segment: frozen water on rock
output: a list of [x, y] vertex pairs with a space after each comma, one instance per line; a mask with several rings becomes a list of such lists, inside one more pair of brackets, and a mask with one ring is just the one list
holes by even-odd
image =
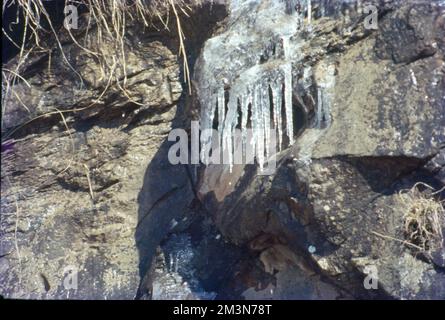
[[294, 143], [293, 142], [293, 121], [292, 98], [292, 66], [290, 62], [283, 65], [282, 67], [285, 79], [284, 84], [284, 99], [285, 103], [286, 125], [286, 129], [287, 135], [289, 139], [290, 144]]
[[323, 79], [318, 81], [317, 96], [317, 113], [316, 111], [317, 119], [316, 127], [320, 128], [323, 126], [329, 126], [331, 120], [330, 111], [330, 107], [332, 96], [332, 89], [335, 83], [335, 69], [334, 65], [323, 66], [325, 70]]
[[155, 271], [152, 298], [154, 300], [163, 300], [167, 299], [174, 300], [213, 300], [217, 293], [205, 291], [201, 286], [195, 274], [192, 261], [193, 261], [195, 254], [191, 241], [190, 236], [182, 234], [179, 235], [173, 234], [163, 247], [163, 253], [159, 254], [158, 259], [160, 262]]
[[[303, 40], [300, 34], [303, 27], [303, 17], [307, 8], [307, 1], [301, 1], [302, 8], [298, 13], [295, 9], [295, 0], [231, 0], [229, 6], [229, 14], [227, 28], [224, 32], [206, 41], [195, 75], [201, 108], [201, 129], [211, 129], [216, 116], [218, 121], [217, 129], [223, 146], [223, 163], [233, 165], [234, 131], [236, 127], [240, 127], [242, 132], [242, 141], [246, 150], [247, 137], [246, 130], [251, 126], [256, 147], [256, 158], [261, 169], [270, 155], [268, 149], [270, 142], [270, 128], [276, 132], [279, 151], [284, 146], [283, 142], [288, 141], [291, 146], [294, 142], [294, 134], [293, 119], [294, 113], [292, 100], [294, 88], [293, 79], [293, 67], [303, 59], [299, 48]], [[319, 89], [318, 107], [320, 120], [327, 119], [326, 113], [329, 96], [322, 84]], [[303, 73], [303, 90], [311, 85], [312, 70], [308, 67], [303, 70], [294, 70], [298, 73]], [[211, 146], [211, 137], [201, 136], [202, 156], [208, 155]], [[251, 119], [246, 118], [251, 113]]]
[[272, 94], [273, 104], [273, 118], [274, 128], [277, 128], [278, 135], [277, 136], [278, 149], [281, 150], [281, 146], [282, 126], [281, 112], [282, 110], [282, 97], [281, 92], [282, 90], [281, 81], [273, 81], [270, 85], [271, 90]]
[[[283, 120], [281, 116], [282, 101], [284, 97], [286, 132], [289, 142], [293, 143], [292, 76], [292, 56], [295, 52], [290, 44], [292, 36], [297, 35], [299, 18], [296, 13], [286, 13], [286, 1], [263, 1], [235, 0], [230, 3], [229, 27], [226, 32], [207, 41], [205, 45], [197, 73], [198, 90], [201, 106], [201, 129], [212, 128], [214, 117], [218, 119], [218, 131], [222, 139], [225, 160], [232, 164], [233, 143], [234, 129], [240, 124], [244, 145], [246, 141], [246, 133], [248, 122], [249, 107], [252, 117], [250, 121], [256, 140], [258, 162], [261, 168], [269, 155], [267, 146], [270, 142], [270, 129], [278, 130], [279, 146], [283, 140]], [[206, 155], [210, 147], [211, 139], [205, 136], [202, 142], [202, 153]], [[224, 88], [228, 88], [228, 101], [224, 101]]]

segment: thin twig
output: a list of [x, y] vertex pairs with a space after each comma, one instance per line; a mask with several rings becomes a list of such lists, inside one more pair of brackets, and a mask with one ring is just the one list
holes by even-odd
[[83, 164], [84, 167], [86, 171], [86, 175], [89, 187], [90, 195], [93, 202], [94, 202], [94, 195], [91, 181], [90, 177], [89, 170], [88, 166], [85, 164]]
[[424, 249], [420, 247], [409, 242], [405, 240], [403, 240], [386, 235], [381, 234], [375, 231], [371, 231], [374, 235], [387, 239], [388, 239], [399, 242], [406, 245], [413, 247], [419, 250], [423, 250]]

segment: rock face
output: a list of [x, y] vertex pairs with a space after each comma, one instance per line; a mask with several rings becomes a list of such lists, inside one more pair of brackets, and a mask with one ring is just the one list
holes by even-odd
[[[429, 244], [429, 252], [418, 251], [418, 244], [406, 244], [405, 216], [406, 206], [400, 193], [422, 182], [439, 191], [445, 183], [445, 6], [440, 2], [378, 1], [378, 29], [367, 29], [362, 8], [350, 2], [313, 1], [312, 21], [298, 17], [299, 28], [285, 28], [286, 17], [298, 15], [295, 1], [246, 1], [247, 12], [241, 15], [239, 0], [197, 8], [185, 27], [191, 64], [195, 63], [194, 94], [189, 97], [181, 84], [181, 61], [177, 58], [178, 42], [170, 33], [151, 30], [140, 32], [137, 24], [129, 28], [124, 42], [127, 55], [125, 91], [120, 88], [124, 73], [117, 68], [114, 79], [105, 77], [97, 60], [65, 38], [63, 50], [78, 74], [74, 74], [59, 51], [32, 55], [22, 70], [24, 81], [13, 86], [16, 94], [6, 97], [2, 130], [9, 139], [2, 143], [0, 246], [0, 295], [14, 298], [73, 299], [233, 299], [352, 299], [356, 298], [419, 299], [445, 299], [444, 243]], [[238, 71], [273, 62], [274, 56], [264, 57], [272, 49], [257, 27], [270, 10], [280, 15], [280, 31], [269, 37], [278, 44], [284, 27], [289, 43], [287, 59], [291, 66], [294, 144], [286, 140], [277, 156], [276, 170], [271, 175], [259, 175], [257, 165], [211, 166], [171, 165], [166, 156], [171, 145], [166, 136], [174, 128], [189, 128], [190, 120], [197, 118], [206, 100], [207, 64], [236, 83]], [[237, 31], [242, 27], [258, 35], [236, 47]], [[114, 48], [105, 45], [100, 49], [112, 60]], [[217, 60], [218, 51], [240, 59]], [[445, 216], [438, 219], [445, 235]], [[365, 285], [378, 280], [377, 289]], [[307, 7], [302, 7], [299, 14], [306, 15]], [[428, 196], [428, 186], [419, 191]], [[433, 200], [445, 196], [442, 190]], [[13, 71], [14, 60], [8, 64]]]
[[[350, 7], [352, 20], [335, 8], [326, 8], [327, 15], [314, 20], [310, 30], [303, 28], [289, 39], [294, 42], [292, 55], [294, 107], [303, 109], [306, 123], [293, 145], [279, 154], [275, 175], [259, 176], [254, 166], [234, 166], [231, 173], [229, 168], [211, 167], [204, 169], [199, 186], [201, 198], [213, 212], [215, 223], [225, 237], [240, 245], [251, 245], [266, 236], [268, 243], [263, 245], [264, 250], [284, 245], [306, 262], [309, 268], [300, 268], [303, 273], [309, 269], [318, 274], [327, 276], [326, 282], [335, 284], [353, 296], [363, 298], [445, 298], [445, 275], [441, 266], [430, 261], [420, 260], [404, 243], [404, 210], [398, 195], [401, 190], [408, 189], [421, 180], [438, 190], [444, 185], [442, 165], [432, 165], [443, 153], [445, 137], [444, 50], [443, 32], [444, 6], [437, 4], [388, 3], [380, 4], [377, 30], [367, 30], [356, 8]], [[379, 284], [377, 290], [366, 290], [364, 282], [372, 266], [377, 270]], [[331, 86], [328, 100], [317, 94], [328, 82]], [[209, 50], [215, 53], [226, 44], [212, 41]], [[275, 260], [264, 263], [266, 269], [275, 263], [280, 274], [280, 261], [275, 254]], [[244, 19], [255, 19], [246, 13], [241, 19], [228, 27], [228, 32]], [[329, 66], [335, 68], [333, 80], [327, 81]], [[267, 10], [268, 2], [263, 0], [255, 10]], [[204, 46], [204, 55], [210, 62], [214, 60]], [[282, 255], [283, 262], [299, 263]], [[231, 185], [230, 190], [221, 181]]]
[[[142, 26], [135, 25], [129, 29], [125, 44], [127, 55], [126, 93], [121, 89], [123, 80], [118, 73], [104, 78], [99, 61], [65, 38], [63, 50], [78, 74], [74, 74], [66, 65], [61, 54], [56, 50], [51, 57], [43, 54], [32, 57], [22, 69], [28, 83], [21, 82], [14, 86], [14, 95], [6, 96], [3, 124], [6, 134], [13, 132], [13, 138], [2, 145], [2, 183], [0, 251], [0, 294], [6, 297], [20, 298], [133, 299], [161, 240], [170, 228], [172, 220], [186, 214], [188, 205], [193, 201], [191, 185], [184, 167], [169, 165], [167, 158], [167, 135], [173, 127], [182, 127], [178, 106], [183, 90], [180, 78], [180, 63], [177, 57], [177, 40], [168, 33], [155, 30], [138, 31]], [[202, 8], [213, 24], [218, 20], [214, 15], [221, 15], [221, 10], [216, 6], [210, 14], [207, 8]], [[113, 59], [114, 46], [100, 48], [105, 57]], [[189, 19], [190, 24], [206, 24], [200, 16]], [[70, 287], [73, 272], [77, 272], [77, 290]], [[88, 39], [95, 39], [96, 30], [92, 29]], [[78, 75], [84, 80], [80, 86]], [[200, 35], [193, 39], [201, 42]], [[15, 61], [10, 61], [12, 71]]]
[[[2, 295], [20, 298], [133, 298], [139, 282], [138, 265], [138, 249], [135, 243], [135, 230], [138, 220], [137, 212], [147, 212], [151, 201], [168, 191], [161, 188], [143, 203], [137, 201], [147, 166], [153, 161], [171, 127], [177, 108], [177, 103], [182, 91], [176, 57], [166, 45], [158, 41], [145, 41], [138, 50], [129, 50], [128, 68], [133, 72], [127, 76], [131, 90], [141, 93], [137, 102], [144, 106], [126, 102], [126, 98], [115, 85], [102, 96], [100, 105], [75, 114], [54, 113], [30, 125], [37, 132], [27, 132], [14, 141], [3, 163], [6, 168], [2, 170], [2, 236], [1, 240], [2, 272]], [[76, 79], [65, 78], [69, 71], [54, 67], [55, 74], [49, 74], [44, 67], [27, 78], [32, 90], [26, 94], [23, 103], [32, 107], [29, 114], [18, 104], [6, 102], [5, 127], [23, 123], [27, 118], [45, 113], [57, 106], [60, 111], [87, 106], [97, 99], [105, 84], [92, 79], [100, 75], [99, 65], [91, 58], [84, 57], [73, 43], [65, 46], [66, 52], [73, 55], [81, 66], [77, 69], [88, 85], [78, 92]], [[78, 270], [78, 290], [65, 290], [63, 284], [65, 267]], [[28, 90], [25, 84], [17, 85], [18, 94]], [[58, 55], [53, 61], [54, 66], [64, 65]], [[36, 61], [37, 66], [30, 65], [29, 69], [38, 68], [45, 56]]]

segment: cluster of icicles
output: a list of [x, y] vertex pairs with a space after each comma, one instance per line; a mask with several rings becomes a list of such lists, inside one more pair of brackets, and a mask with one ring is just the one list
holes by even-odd
[[[241, 130], [243, 149], [245, 150], [245, 144], [249, 143], [246, 138], [248, 114], [251, 113], [251, 127], [253, 134], [253, 141], [256, 145], [256, 158], [261, 170], [271, 155], [269, 145], [275, 141], [271, 141], [271, 129], [276, 133], [276, 141], [279, 151], [284, 141], [284, 134], [287, 135], [289, 144], [293, 144], [293, 133], [292, 80], [292, 64], [286, 60], [289, 38], [283, 38], [284, 60], [280, 60], [264, 65], [257, 65], [242, 73], [231, 86], [227, 102], [223, 84], [214, 90], [208, 105], [202, 109], [201, 118], [201, 128], [211, 129], [216, 115], [219, 123], [217, 129], [220, 139], [220, 145], [227, 150], [228, 162], [232, 168], [235, 139], [234, 129], [239, 126]], [[202, 156], [208, 156], [212, 141], [211, 137], [201, 137], [201, 147]], [[283, 99], [284, 99], [285, 119], [282, 116]], [[283, 126], [285, 120], [285, 134], [283, 132]]]

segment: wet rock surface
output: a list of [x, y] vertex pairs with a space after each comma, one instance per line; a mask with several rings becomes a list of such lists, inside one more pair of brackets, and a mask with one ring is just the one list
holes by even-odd
[[[241, 25], [255, 26], [255, 18], [271, 8], [293, 15], [292, 1], [250, 1], [256, 9], [230, 22], [230, 11], [238, 1], [200, 8], [185, 23], [190, 59], [196, 71], [192, 97], [181, 83], [182, 61], [177, 58], [178, 41], [171, 33], [130, 28], [125, 44], [128, 53], [127, 87], [135, 101], [129, 101], [117, 84], [101, 76], [100, 64], [68, 40], [63, 48], [85, 83], [80, 87], [76, 75], [64, 64], [62, 56], [55, 50], [48, 69], [49, 55], [41, 54], [31, 58], [23, 70], [27, 83], [19, 82], [14, 88], [22, 100], [11, 97], [4, 101], [3, 131], [10, 139], [2, 143], [0, 246], [0, 294], [5, 297], [33, 299], [367, 299], [445, 299], [444, 243], [428, 256], [405, 244], [404, 204], [398, 194], [422, 181], [438, 191], [445, 185], [445, 105], [445, 7], [440, 1], [421, 3], [390, 1], [372, 1], [379, 9], [378, 29], [364, 29], [364, 14], [354, 5], [314, 0], [312, 27], [290, 35], [293, 107], [304, 120], [295, 123], [295, 142], [277, 154], [276, 170], [270, 175], [259, 175], [257, 165], [211, 166], [171, 165], [166, 157], [172, 143], [166, 138], [172, 128], [188, 128], [202, 108], [203, 58], [206, 54], [206, 40], [221, 51], [231, 47], [219, 39], [235, 40], [233, 33]], [[371, 267], [378, 271], [378, 290], [368, 290], [363, 286]], [[249, 67], [264, 60], [261, 54], [245, 57]], [[77, 288], [70, 288], [67, 280], [72, 271], [77, 272]], [[238, 71], [227, 59], [225, 69], [233, 79]], [[243, 54], [253, 49], [246, 44]], [[80, 111], [60, 113], [74, 108]]]
[[[181, 66], [177, 56], [178, 42], [169, 32], [151, 28], [140, 33], [141, 25], [129, 27], [125, 45], [127, 56], [126, 93], [115, 79], [123, 80], [119, 75], [109, 78], [102, 71], [100, 63], [66, 38], [63, 47], [65, 55], [76, 68], [78, 76], [67, 67], [60, 52], [55, 50], [52, 56], [41, 54], [29, 60], [22, 70], [27, 82], [19, 82], [14, 88], [16, 95], [9, 95], [4, 102], [3, 137], [11, 135], [2, 145], [1, 214], [0, 228], [1, 295], [10, 298], [55, 299], [132, 299], [137, 296], [138, 288], [149, 268], [156, 249], [169, 230], [172, 222], [189, 211], [188, 207], [193, 200], [193, 192], [184, 166], [170, 166], [167, 157], [169, 143], [166, 138], [173, 127], [182, 127], [181, 120], [184, 116], [183, 89], [180, 77]], [[209, 7], [202, 7], [209, 20], [198, 16], [189, 19], [191, 30], [194, 25], [207, 25], [208, 33], [224, 11], [215, 6], [209, 14]], [[115, 47], [106, 45], [100, 48], [107, 58], [113, 59]], [[189, 44], [199, 43], [206, 32], [200, 32]], [[73, 272], [77, 273], [77, 288], [70, 287]], [[95, 30], [91, 29], [89, 39], [95, 39]], [[11, 60], [9, 68], [13, 70], [15, 61]], [[78, 75], [84, 80], [80, 86]]]
[[[201, 198], [214, 214], [214, 221], [224, 236], [239, 245], [251, 244], [266, 233], [268, 241], [263, 246], [263, 259], [274, 261], [278, 269], [283, 261], [295, 265], [306, 265], [306, 269], [327, 277], [326, 282], [334, 281], [337, 294], [343, 290], [356, 298], [441, 299], [445, 298], [443, 270], [437, 262], [423, 260], [404, 243], [404, 210], [398, 195], [402, 190], [411, 188], [419, 181], [425, 182], [437, 190], [443, 188], [442, 165], [437, 164], [443, 151], [445, 115], [443, 37], [439, 36], [445, 9], [437, 3], [423, 4], [398, 4], [388, 2], [383, 6], [377, 31], [366, 30], [361, 25], [345, 18], [334, 21], [328, 17], [316, 19], [310, 32], [300, 36], [298, 60], [293, 62], [293, 85], [297, 103], [303, 106], [308, 120], [305, 128], [292, 147], [280, 153], [277, 158], [277, 169], [273, 175], [261, 176], [254, 166], [227, 168], [205, 168], [200, 181]], [[335, 67], [335, 82], [331, 83], [333, 93], [326, 105], [328, 117], [319, 115], [317, 89], [326, 85], [328, 65]], [[378, 272], [379, 285], [377, 290], [368, 290], [363, 286], [370, 267], [375, 267]], [[298, 257], [281, 254], [269, 259], [268, 249], [284, 246]], [[231, 185], [229, 193], [221, 180]], [[265, 261], [265, 269], [275, 268]], [[310, 72], [300, 72], [307, 67]], [[412, 267], [416, 272], [407, 272]], [[409, 44], [411, 50], [402, 44]]]
[[[147, 107], [140, 108], [130, 104], [118, 107], [105, 103], [103, 107], [94, 108], [85, 115], [64, 116], [67, 130], [58, 113], [36, 123], [37, 128], [51, 126], [39, 132], [27, 134], [22, 138], [15, 140], [2, 162], [2, 214], [1, 259], [11, 264], [7, 271], [1, 274], [2, 291], [5, 296], [21, 298], [132, 298], [139, 283], [138, 270], [138, 252], [135, 243], [135, 232], [138, 216], [138, 194], [141, 189], [146, 168], [153, 159], [169, 131], [176, 113], [177, 103], [182, 90], [179, 80], [179, 69], [175, 57], [167, 47], [157, 42], [149, 44], [151, 53], [155, 58], [143, 57], [138, 58], [153, 65], [148, 72], [157, 76], [160, 81], [149, 90], [144, 88]], [[64, 270], [67, 266], [79, 271], [78, 290], [65, 290], [63, 286]], [[49, 104], [67, 108], [77, 105], [79, 99], [87, 99], [82, 93], [69, 100], [64, 93], [46, 92], [53, 99], [63, 98], [70, 102], [70, 106], [61, 106], [60, 102], [48, 101]], [[119, 98], [110, 93], [106, 99], [117, 102]], [[144, 87], [152, 76], [145, 74]], [[38, 94], [27, 94], [30, 99], [37, 98]], [[90, 92], [92, 99], [97, 99], [97, 94]], [[147, 93], [151, 90], [156, 93], [151, 96]], [[91, 60], [87, 65], [95, 67]], [[19, 254], [13, 254], [17, 247]], [[92, 69], [87, 74], [95, 74]], [[6, 118], [7, 127], [10, 121]], [[145, 207], [139, 210], [149, 210]]]

